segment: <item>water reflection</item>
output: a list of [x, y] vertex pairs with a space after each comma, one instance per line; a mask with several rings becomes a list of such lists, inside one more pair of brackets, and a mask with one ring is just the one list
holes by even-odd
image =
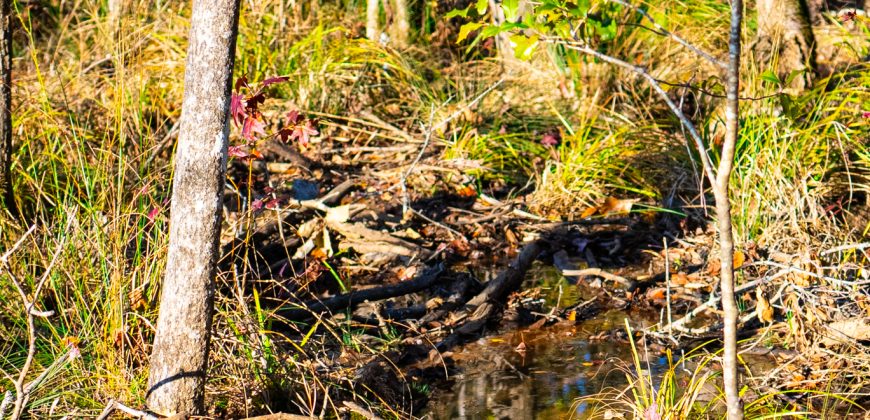
[[[589, 342], [586, 338], [591, 333], [618, 326], [627, 315], [632, 325], [643, 326], [648, 322], [638, 315], [628, 315], [623, 312], [611, 312], [577, 327], [548, 329], [541, 331], [514, 332], [499, 337], [482, 339], [457, 351], [454, 357], [462, 370], [462, 375], [454, 377], [451, 389], [436, 391], [429, 405], [428, 417], [434, 419], [557, 419], [582, 416], [586, 405], [572, 406], [576, 398], [598, 392], [606, 387], [623, 387], [626, 382], [625, 375], [616, 368], [618, 360], [631, 361], [630, 345], [616, 340]], [[647, 358], [653, 378], [659, 376], [667, 367], [667, 359], [657, 354], [649, 354]], [[516, 352], [519, 343], [525, 343], [525, 352]]]

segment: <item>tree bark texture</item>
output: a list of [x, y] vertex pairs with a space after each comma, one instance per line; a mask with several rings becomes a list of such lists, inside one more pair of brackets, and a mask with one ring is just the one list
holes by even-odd
[[394, 18], [390, 28], [392, 41], [398, 47], [404, 47], [408, 45], [410, 27], [407, 0], [394, 0]]
[[175, 163], [170, 222], [170, 240], [155, 339], [152, 352], [147, 400], [150, 409], [162, 415], [185, 414], [202, 414], [213, 307], [214, 279], [221, 219], [221, 206], [226, 169], [229, 126], [230, 97], [239, 11], [239, 0], [194, 0], [192, 12], [180, 130]]
[[366, 12], [366, 36], [370, 41], [379, 42], [379, 10], [380, 5], [379, 0], [367, 0], [366, 5], [367, 5]]
[[804, 71], [801, 75], [794, 78], [786, 87], [799, 92], [811, 87], [815, 68], [815, 42], [809, 18], [809, 10], [807, 0], [759, 0], [756, 4], [758, 24], [758, 31], [753, 48], [758, 59], [763, 63], [776, 63], [775, 71], [779, 78], [785, 82], [791, 73], [795, 71]]
[[724, 316], [723, 340], [724, 344], [723, 365], [723, 378], [728, 420], [743, 420], [743, 406], [739, 396], [739, 383], [737, 355], [737, 330], [738, 310], [735, 299], [734, 256], [734, 247], [729, 186], [739, 129], [739, 78], [741, 46], [741, 31], [743, 15], [743, 0], [731, 0], [731, 21], [729, 45], [729, 60], [726, 73], [726, 96], [725, 121], [726, 129], [719, 166], [714, 187], [720, 248], [721, 272], [720, 283]]
[[0, 0], [0, 40], [0, 197], [6, 209], [13, 215], [17, 215], [17, 208], [14, 196], [11, 169], [11, 161], [13, 149], [12, 138], [12, 110], [11, 95], [12, 35], [11, 31], [12, 19], [11, 0]]

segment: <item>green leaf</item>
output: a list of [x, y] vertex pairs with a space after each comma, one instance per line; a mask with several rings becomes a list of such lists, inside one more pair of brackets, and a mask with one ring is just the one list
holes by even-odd
[[519, 0], [503, 0], [501, 7], [503, 11], [506, 22], [515, 22], [517, 18], [518, 14], [519, 6]]
[[481, 31], [480, 36], [483, 39], [489, 38], [499, 34], [504, 31], [503, 26], [494, 26], [490, 25], [485, 28]]
[[488, 6], [488, 0], [477, 0], [475, 7], [479, 15], [482, 15], [486, 13]]
[[463, 41], [467, 38], [470, 33], [484, 26], [484, 24], [479, 22], [469, 22], [461, 26], [456, 42], [459, 43]]
[[464, 9], [454, 9], [449, 12], [445, 14], [444, 18], [446, 19], [450, 19], [456, 17], [468, 18], [467, 17], [468, 13], [471, 7], [470, 5]]
[[785, 82], [784, 85], [789, 86], [796, 77], [803, 75], [806, 71], [806, 69], [798, 69], [790, 72], [790, 73], [787, 77]]
[[770, 70], [767, 70], [763, 72], [761, 76], [760, 76], [763, 81], [765, 81], [778, 85], [782, 86], [782, 82], [779, 78], [774, 72]]
[[538, 44], [538, 37], [536, 36], [528, 37], [521, 34], [515, 34], [510, 37], [510, 41], [513, 48], [515, 57], [522, 60], [529, 60]]

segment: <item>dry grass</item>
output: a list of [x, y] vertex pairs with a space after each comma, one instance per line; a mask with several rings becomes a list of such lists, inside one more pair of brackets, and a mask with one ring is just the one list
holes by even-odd
[[[180, 115], [188, 10], [188, 2], [126, 1], [119, 21], [112, 22], [102, 1], [84, 0], [39, 8], [32, 2], [16, 2], [23, 27], [15, 48], [15, 187], [28, 219], [19, 221], [0, 215], [0, 249], [8, 249], [32, 223], [38, 230], [10, 260], [5, 270], [30, 285], [42, 275], [67, 223], [72, 226], [39, 307], [53, 308], [58, 315], [40, 322], [35, 377], [65, 351], [65, 338], [76, 337], [83, 357], [61, 367], [38, 389], [28, 408], [34, 417], [94, 416], [110, 397], [134, 406], [142, 406], [167, 237], [165, 204], [171, 185], [172, 128]], [[639, 196], [656, 205], [675, 187], [694, 192], [691, 160], [675, 124], [642, 81], [603, 65], [562, 58], [552, 51], [507, 75], [505, 84], [439, 132], [437, 153], [445, 159], [466, 159], [482, 167], [465, 171], [470, 178], [523, 187], [531, 210], [554, 216], [576, 215], [605, 195]], [[280, 73], [292, 79], [277, 90], [276, 107], [289, 106], [345, 118], [367, 109], [412, 134], [469, 106], [480, 92], [501, 78], [501, 64], [486, 58], [445, 67], [426, 43], [402, 53], [354, 37], [361, 13], [345, 12], [343, 5], [324, 5], [318, 15], [295, 16], [272, 1], [246, 2], [240, 29], [237, 72], [255, 79]], [[783, 251], [806, 251], [860, 237], [827, 208], [842, 196], [857, 199], [867, 192], [870, 155], [866, 140], [870, 127], [857, 108], [870, 103], [866, 68], [835, 75], [799, 100], [805, 115], [799, 120], [773, 116], [777, 100], [762, 101], [745, 121], [733, 188], [739, 239]], [[313, 414], [334, 411], [334, 392], [355, 392], [349, 375], [334, 364], [325, 369], [318, 363], [340, 352], [367, 355], [382, 349], [361, 342], [350, 325], [326, 320], [319, 327], [327, 333], [310, 334], [312, 327], [301, 328], [302, 343], [272, 331], [275, 317], [242, 282], [246, 266], [238, 272], [222, 273], [209, 393], [215, 413], [245, 414], [285, 408]], [[642, 31], [625, 29], [610, 53], [650, 63], [656, 77], [667, 80], [705, 79], [712, 73], [684, 50]], [[724, 44], [724, 5], [711, 1], [669, 2], [653, 7], [654, 16], [702, 47], [719, 51]], [[0, 276], [0, 355], [0, 371], [16, 376], [26, 353], [24, 319], [5, 273]], [[394, 140], [388, 130], [372, 129], [348, 140], [360, 143]], [[712, 124], [714, 105], [698, 99], [697, 121]], [[540, 138], [548, 130], [561, 131], [562, 143], [552, 149], [540, 145]], [[750, 81], [745, 92], [754, 96], [769, 93], [773, 87]], [[863, 257], [844, 262], [865, 266]], [[749, 80], [761, 70], [748, 68]], [[8, 379], [0, 379], [2, 390], [10, 386]]]

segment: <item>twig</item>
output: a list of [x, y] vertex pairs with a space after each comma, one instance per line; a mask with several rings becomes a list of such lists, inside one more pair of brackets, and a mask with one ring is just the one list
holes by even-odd
[[6, 252], [0, 257], [0, 269], [4, 266], [8, 260], [8, 257], [12, 255], [23, 243], [26, 238], [36, 229], [36, 225], [31, 225], [31, 226], [13, 246]]
[[670, 98], [658, 82], [645, 68], [631, 64], [627, 62], [600, 52], [591, 48], [584, 43], [576, 41], [570, 41], [560, 38], [545, 38], [545, 41], [555, 44], [561, 44], [566, 48], [580, 52], [597, 58], [603, 61], [634, 72], [647, 80], [654, 91], [659, 94], [666, 103], [672, 112], [680, 121], [685, 126], [694, 142], [699, 154], [704, 172], [711, 184], [716, 186], [717, 172], [714, 168], [712, 161], [709, 155], [706, 151], [703, 140], [693, 124]]
[[618, 275], [607, 272], [599, 268], [585, 268], [587, 269], [571, 270], [562, 270], [562, 275], [568, 277], [595, 276], [620, 283], [629, 288], [635, 285], [635, 282]]
[[[722, 297], [711, 295], [707, 301], [697, 307], [682, 318], [668, 325], [664, 326], [661, 330], [672, 329], [689, 334], [699, 334], [707, 331], [709, 329], [692, 329], [683, 326], [695, 318], [694, 317], [707, 310], [717, 305], [720, 301]], [[783, 270], [771, 276], [755, 280], [742, 285], [734, 291], [734, 295], [753, 289], [758, 286], [786, 275], [791, 272], [787, 270]], [[754, 314], [749, 314], [747, 319], [751, 319]], [[745, 322], [745, 320], [740, 321]]]
[[113, 411], [119, 410], [135, 418], [143, 420], [156, 420], [159, 418], [146, 412], [134, 409], [112, 399], [101, 413], [95, 420], [107, 420]]
[[850, 250], [863, 250], [870, 247], [870, 243], [866, 243], [849, 244], [838, 246], [824, 251], [819, 254], [821, 255], [827, 255], [838, 252]]
[[834, 284], [842, 286], [852, 286], [870, 284], [870, 281], [853, 281], [843, 280], [828, 276], [821, 275], [796, 267], [769, 261], [760, 261], [750, 264], [753, 265], [766, 265], [782, 269], [784, 274], [792, 273], [796, 273], [827, 281]]
[[350, 401], [344, 401], [343, 404], [346, 407], [351, 411], [359, 415], [368, 420], [380, 420], [381, 418], [367, 409], [354, 402]]
[[685, 47], [699, 56], [709, 61], [713, 64], [723, 69], [727, 69], [727, 64], [695, 46], [690, 43], [681, 37], [669, 31], [656, 22], [646, 11], [625, 1], [619, 0], [609, 0], [611, 1], [633, 10], [649, 21], [657, 31], [652, 31], [661, 35], [669, 37]]
[[421, 159], [431, 140], [431, 136], [434, 131], [439, 129], [461, 115], [469, 108], [475, 105], [491, 92], [505, 81], [504, 76], [495, 83], [480, 94], [467, 104], [459, 109], [455, 112], [435, 125], [432, 125], [432, 120], [434, 117], [435, 108], [430, 111], [429, 125], [428, 129], [424, 127], [425, 135], [424, 143], [415, 159], [409, 166], [402, 176], [400, 182], [401, 189], [403, 194], [403, 214], [407, 212], [410, 207], [406, 184], [406, 179], [412, 172]]
[[[14, 275], [8, 273], [12, 283], [20, 295], [27, 320], [28, 342], [28, 352], [18, 378], [14, 383], [15, 391], [15, 404], [11, 419], [16, 420], [20, 418], [32, 391], [45, 377], [50, 369], [46, 369], [36, 380], [25, 386], [25, 381], [36, 354], [36, 337], [35, 318], [50, 316], [52, 311], [36, 311], [34, 306], [38, 299], [42, 289], [50, 276], [52, 270], [65, 246], [69, 230], [75, 217], [70, 214], [66, 230], [51, 259], [48, 266], [34, 289], [32, 300], [28, 298], [23, 285]], [[25, 238], [21, 238], [0, 260], [0, 268], [4, 267], [8, 257], [22, 242]], [[69, 356], [69, 352], [57, 360], [64, 360]], [[31, 227], [24, 236], [28, 236], [35, 228]]]

